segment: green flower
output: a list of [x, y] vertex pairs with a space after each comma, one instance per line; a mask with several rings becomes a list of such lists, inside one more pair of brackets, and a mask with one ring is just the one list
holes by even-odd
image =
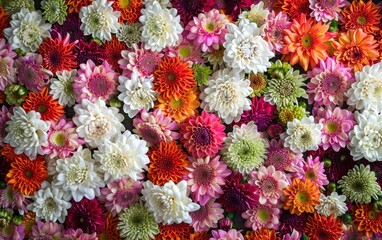
[[67, 8], [68, 8], [65, 4], [65, 0], [47, 0], [41, 2], [41, 8], [44, 10], [43, 13], [45, 17], [50, 23], [54, 23], [57, 22], [61, 25], [62, 25], [67, 15]]
[[358, 203], [371, 203], [371, 198], [378, 199], [378, 195], [382, 194], [379, 184], [377, 183], [377, 179], [374, 172], [370, 170], [370, 166], [368, 165], [365, 167], [362, 163], [360, 166], [356, 166], [352, 169], [348, 171], [347, 175], [342, 177], [342, 179], [338, 181], [339, 187], [342, 191], [345, 196], [351, 201]]
[[279, 59], [275, 63], [271, 63], [271, 66], [267, 71], [271, 78], [282, 79], [284, 79], [287, 74], [291, 71], [293, 71], [293, 70], [290, 64], [287, 62], [282, 63]]
[[5, 11], [11, 15], [12, 15], [18, 12], [23, 8], [25, 8], [29, 10], [30, 12], [35, 11], [34, 2], [33, 0], [12, 0], [14, 1], [9, 1], [8, 4], [6, 0], [4, 3], [4, 7]]
[[197, 83], [198, 86], [205, 85], [207, 85], [208, 79], [209, 76], [212, 72], [209, 66], [204, 66], [200, 64], [194, 64], [192, 68], [193, 68], [194, 78]]
[[286, 106], [278, 109], [278, 116], [281, 123], [285, 125], [290, 121], [293, 121], [293, 119], [297, 119], [300, 120], [307, 115], [306, 109], [304, 107], [297, 105], [288, 105]]
[[141, 41], [141, 36], [142, 30], [141, 28], [142, 24], [140, 23], [134, 23], [132, 24], [122, 24], [118, 31], [116, 35], [119, 41], [125, 42], [128, 47], [132, 47], [132, 45]]
[[25, 87], [21, 85], [15, 84], [13, 84], [5, 88], [4, 92], [6, 96], [6, 102], [11, 105], [20, 106], [24, 101], [24, 99], [29, 93]]
[[148, 212], [147, 208], [142, 205], [140, 202], [128, 208], [126, 208], [119, 214], [119, 222], [117, 228], [120, 232], [121, 237], [127, 240], [146, 240], [150, 238], [154, 239], [159, 232], [158, 224], [156, 222], [153, 215]]

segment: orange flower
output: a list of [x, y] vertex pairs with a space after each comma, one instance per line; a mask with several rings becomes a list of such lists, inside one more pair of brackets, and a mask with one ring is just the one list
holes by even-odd
[[362, 70], [363, 66], [368, 65], [372, 65], [374, 61], [378, 60], [379, 55], [378, 50], [378, 44], [372, 35], [366, 34], [361, 28], [356, 30], [350, 30], [345, 33], [341, 33], [339, 37], [338, 41], [333, 41], [332, 44], [335, 50], [334, 54], [338, 60], [348, 67], [352, 68], [354, 72]]
[[40, 188], [42, 182], [46, 180], [48, 176], [48, 173], [45, 164], [45, 162], [42, 156], [39, 156], [33, 161], [26, 157], [18, 157], [15, 161], [11, 163], [11, 168], [7, 174], [6, 177], [7, 184], [12, 187], [16, 191], [18, 191], [27, 196], [31, 195]]
[[378, 233], [382, 232], [382, 212], [376, 212], [371, 204], [363, 204], [361, 205], [357, 205], [356, 204], [357, 208], [355, 212], [354, 223], [358, 227], [358, 231], [360, 231], [368, 237], [372, 237], [373, 233]]
[[63, 106], [59, 105], [58, 101], [53, 99], [51, 95], [49, 95], [47, 86], [44, 89], [37, 94], [33, 93], [35, 92], [30, 92], [28, 96], [25, 99], [25, 101], [22, 107], [27, 112], [33, 110], [40, 113], [41, 115], [41, 119], [44, 120], [58, 121], [60, 117], [64, 115], [64, 113]]
[[181, 62], [177, 56], [172, 58], [167, 56], [162, 60], [160, 61], [157, 69], [154, 73], [154, 86], [153, 90], [157, 92], [161, 95], [166, 98], [178, 98], [188, 92], [196, 86], [196, 83], [193, 76], [193, 71], [186, 62]]
[[111, 213], [107, 213], [106, 220], [106, 224], [102, 232], [98, 235], [98, 239], [101, 240], [119, 240], [119, 234], [117, 228], [118, 221], [118, 217], [113, 217]]
[[309, 240], [337, 240], [341, 237], [342, 233], [344, 230], [342, 227], [342, 223], [338, 218], [334, 218], [333, 214], [328, 217], [323, 216], [318, 214], [319, 213], [315, 212], [313, 217], [309, 216], [305, 229], [305, 232], [309, 238]]
[[371, 1], [369, 1], [365, 4], [363, 0], [358, 1], [354, 0], [351, 5], [346, 7], [342, 12], [343, 17], [341, 20], [341, 24], [344, 24], [344, 30], [355, 29], [362, 29], [365, 33], [372, 34], [376, 34], [379, 29], [379, 25], [381, 17], [378, 6]]
[[291, 214], [295, 214], [300, 215], [304, 212], [312, 213], [315, 212], [314, 207], [319, 204], [319, 199], [320, 193], [319, 189], [314, 182], [309, 179], [303, 181], [297, 178], [294, 178], [291, 186], [287, 186], [283, 191], [286, 196], [284, 206], [284, 210], [289, 210]]
[[4, 9], [1, 5], [0, 7], [0, 38], [4, 38], [4, 35], [3, 30], [8, 27], [11, 17], [10, 16]]
[[148, 155], [150, 159], [150, 163], [148, 169], [148, 179], [156, 185], [163, 185], [167, 182], [171, 180], [175, 183], [177, 183], [182, 180], [183, 175], [187, 173], [186, 166], [188, 167], [187, 154], [183, 152], [181, 145], [177, 145], [175, 141], [171, 142], [160, 142], [159, 146], [154, 147], [149, 150]]
[[16, 158], [23, 158], [21, 157], [27, 158], [27, 156], [26, 155], [22, 153], [23, 154], [17, 154], [14, 152], [14, 148], [9, 145], [10, 144], [6, 144], [1, 148], [0, 153], [0, 155], [9, 163], [10, 163], [16, 160]]
[[194, 232], [194, 233], [190, 235], [190, 240], [209, 240], [211, 236], [212, 235], [207, 232]]
[[245, 236], [244, 239], [247, 240], [280, 240], [280, 237], [276, 237], [276, 233], [274, 230], [266, 229], [268, 228], [263, 228], [258, 230], [252, 231], [248, 231]]
[[190, 239], [191, 229], [190, 225], [189, 225], [185, 223], [182, 223], [178, 224], [173, 224], [169, 225], [159, 224], [159, 228], [160, 232], [159, 234], [155, 236], [155, 240], [170, 240], [168, 239], [175, 240], [181, 240]]
[[305, 13], [303, 14], [309, 15], [311, 10], [310, 11], [309, 5], [310, 5], [308, 0], [278, 0], [278, 4], [277, 2], [275, 5], [278, 10], [279, 8], [281, 9], [283, 13], [287, 14], [291, 19], [295, 19], [301, 13]]
[[68, 12], [71, 13], [76, 12], [74, 13], [79, 13], [81, 9], [83, 6], [87, 6], [91, 4], [92, 4], [93, 0], [65, 0], [65, 3], [68, 7]]
[[127, 47], [125, 43], [118, 40], [116, 36], [114, 35], [113, 35], [111, 40], [103, 44], [103, 48], [107, 51], [105, 51], [105, 55], [107, 58], [107, 62], [114, 67], [114, 70], [120, 73], [122, 73], [122, 71], [120, 67], [119, 66], [118, 61], [123, 58], [122, 57], [121, 53], [122, 51], [127, 49]]
[[121, 13], [119, 20], [120, 23], [126, 21], [129, 23], [134, 23], [138, 22], [141, 12], [140, 12], [143, 7], [142, 0], [114, 0], [113, 9], [116, 11], [120, 11]]
[[334, 35], [328, 32], [329, 25], [320, 22], [315, 24], [312, 18], [307, 19], [305, 14], [301, 14], [295, 19], [294, 19], [290, 29], [285, 29], [284, 32], [285, 34], [284, 39], [285, 45], [282, 51], [282, 60], [289, 61], [292, 66], [298, 63], [302, 66], [305, 71], [307, 71], [309, 66], [312, 68], [316, 66], [319, 60], [325, 60], [328, 56], [326, 51], [328, 47], [327, 43]]
[[34, 226], [36, 221], [35, 218], [35, 213], [33, 211], [29, 211], [25, 213], [24, 212], [23, 219], [23, 223], [22, 223], [24, 226], [24, 231], [25, 235], [29, 235], [32, 231], [32, 227]]

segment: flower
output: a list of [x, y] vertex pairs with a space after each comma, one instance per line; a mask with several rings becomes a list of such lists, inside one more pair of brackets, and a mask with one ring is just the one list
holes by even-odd
[[329, 25], [319, 22], [315, 24], [311, 18], [307, 18], [305, 14], [300, 14], [295, 20], [294, 18], [290, 29], [285, 29], [284, 32], [285, 35], [284, 38], [285, 45], [281, 52], [283, 54], [282, 58], [287, 59], [292, 66], [299, 63], [305, 71], [310, 67], [311, 68], [315, 67], [319, 60], [325, 60], [328, 56], [327, 52], [328, 46], [326, 42], [330, 40], [333, 36], [328, 32], [329, 28]]
[[70, 71], [63, 70], [62, 72], [57, 70], [56, 75], [57, 78], [52, 78], [50, 79], [51, 83], [50, 88], [51, 89], [49, 93], [51, 94], [53, 99], [58, 99], [58, 103], [63, 106], [67, 106], [70, 107], [74, 105], [76, 97], [73, 88], [74, 79], [75, 79], [77, 75], [77, 71], [78, 70], [74, 69]]
[[347, 175], [344, 175], [338, 182], [338, 186], [342, 191], [343, 194], [351, 201], [357, 203], [370, 203], [373, 198], [378, 200], [378, 195], [382, 194], [381, 188], [378, 184], [374, 172], [370, 170], [370, 164], [365, 167], [362, 163], [360, 166], [357, 165], [352, 169], [348, 171]]
[[62, 25], [67, 15], [67, 10], [68, 6], [66, 5], [64, 0], [45, 0], [41, 2], [41, 8], [44, 10], [43, 13], [45, 17], [50, 23], [54, 23], [57, 22]]
[[56, 222], [48, 221], [46, 222], [38, 221], [33, 225], [31, 234], [29, 236], [30, 239], [60, 239], [62, 236], [63, 225], [61, 224], [57, 224]]
[[231, 229], [227, 231], [222, 230], [218, 229], [219, 230], [212, 230], [212, 233], [213, 237], [209, 239], [211, 240], [230, 239], [240, 240], [244, 240], [244, 238], [240, 231], [238, 231], [235, 229]]
[[19, 48], [25, 52], [35, 52], [42, 42], [44, 38], [48, 37], [51, 24], [45, 22], [45, 18], [42, 17], [40, 11], [31, 11], [23, 7], [21, 10], [14, 14], [12, 16], [10, 23], [11, 26], [5, 29], [4, 30], [4, 35], [12, 46], [13, 50]]
[[289, 104], [284, 107], [279, 107], [278, 112], [278, 118], [281, 124], [285, 126], [288, 122], [293, 121], [293, 119], [301, 120], [302, 118], [307, 116], [307, 112], [304, 106], [295, 105], [291, 104]]
[[[339, 13], [341, 12], [341, 8], [348, 5], [349, 3], [345, 0], [337, 0], [333, 1], [327, 0], [309, 0], [309, 7], [312, 11], [309, 16], [316, 18], [316, 21], [328, 22], [333, 20], [338, 21], [339, 17]], [[344, 13], [345, 9], [342, 13], [343, 15]]]
[[[103, 230], [98, 236], [99, 239], [106, 239], [115, 240], [119, 240], [119, 234], [117, 229], [118, 219], [117, 217], [112, 216], [112, 214], [108, 213], [106, 215], [106, 223], [104, 228], [103, 229]], [[96, 235], [96, 233], [92, 233], [94, 234], [95, 237]]]
[[86, 99], [83, 99], [81, 103], [74, 106], [74, 110], [76, 114], [73, 118], [73, 122], [78, 126], [76, 130], [79, 136], [85, 140], [91, 147], [96, 147], [100, 145], [104, 140], [108, 140], [125, 129], [124, 125], [121, 123], [124, 118], [122, 114], [118, 113], [118, 109], [113, 107], [106, 107], [106, 103], [98, 98], [94, 103], [92, 103]]
[[316, 208], [318, 214], [328, 217], [333, 214], [335, 218], [340, 216], [345, 213], [348, 209], [345, 202], [346, 198], [346, 196], [344, 195], [340, 195], [339, 196], [337, 192], [332, 192], [329, 196], [324, 196], [326, 195], [321, 193], [320, 198], [319, 197], [320, 204], [315, 207], [315, 210]]
[[301, 161], [303, 156], [302, 153], [296, 153], [292, 152], [289, 148], [285, 148], [284, 145], [284, 141], [281, 139], [278, 140], [272, 139], [269, 146], [267, 150], [267, 158], [265, 164], [267, 166], [274, 166], [276, 171], [284, 171], [295, 172], [296, 170], [296, 166], [298, 166], [298, 162], [300, 162]]
[[97, 233], [95, 232], [91, 233], [93, 234], [84, 233], [82, 229], [80, 228], [79, 228], [75, 230], [71, 228], [67, 229], [66, 228], [63, 232], [64, 234], [64, 238], [68, 240], [78, 240], [76, 239], [85, 240], [92, 240], [97, 239]]
[[119, 41], [121, 42], [125, 42], [127, 46], [131, 48], [134, 45], [132, 44], [137, 44], [141, 39], [141, 32], [142, 34], [141, 25], [142, 27], [141, 23], [137, 22], [139, 23], [135, 23], [129, 24], [130, 23], [122, 24], [118, 31], [116, 35]]
[[[173, 0], [172, 2], [171, 0], [172, 7], [174, 7], [178, 12], [182, 21], [186, 23], [193, 19], [195, 15], [196, 16], [205, 9], [206, 1], [200, 0], [195, 0], [191, 2], [189, 2], [181, 0]], [[161, 7], [165, 8], [164, 3], [161, 3]], [[148, 3], [146, 3], [146, 6], [148, 6]], [[167, 1], [169, 0], [165, 0], [163, 1]]]
[[303, 0], [278, 0], [278, 1], [281, 5], [280, 7], [282, 12], [288, 15], [291, 19], [295, 19], [298, 18], [301, 13], [304, 14], [309, 14], [310, 12], [309, 5], [309, 1]]
[[[194, 75], [195, 73], [195, 67], [197, 63], [202, 63], [203, 61], [202, 54], [200, 49], [195, 49], [194, 44], [189, 40], [185, 38], [181, 37], [178, 41], [178, 43], [176, 46], [170, 47], [167, 48], [168, 53], [167, 53], [169, 57], [178, 57], [180, 61], [189, 63], [190, 68], [192, 65]], [[197, 81], [195, 75], [194, 77], [195, 81]]]
[[113, 2], [109, 2], [105, 0], [94, 0], [91, 5], [82, 7], [79, 13], [79, 17], [81, 18], [82, 25], [81, 23], [80, 29], [84, 31], [84, 35], [92, 35], [93, 38], [97, 38], [103, 41], [107, 40], [111, 40], [111, 33], [117, 33], [120, 26], [118, 19], [120, 15], [120, 11], [113, 11], [112, 4], [113, 6]]
[[244, 237], [245, 240], [258, 239], [265, 240], [278, 240], [281, 238], [276, 237], [276, 232], [267, 228], [263, 228], [253, 231], [247, 231], [246, 235]]
[[[267, 203], [273, 204], [273, 205], [277, 204], [279, 199], [283, 196], [283, 190], [289, 183], [285, 174], [281, 171], [276, 171], [274, 166], [270, 166], [266, 167], [262, 165], [258, 170], [252, 171], [249, 175], [250, 178], [248, 182], [253, 185], [258, 186], [256, 192], [259, 196], [259, 203], [263, 205]], [[252, 229], [255, 230], [257, 229]]]
[[187, 182], [183, 180], [176, 184], [171, 180], [162, 186], [158, 186], [153, 184], [150, 180], [143, 183], [144, 188], [142, 190], [143, 198], [145, 201], [145, 205], [148, 209], [148, 211], [153, 213], [156, 222], [160, 223], [162, 222], [165, 224], [180, 223], [182, 222], [189, 223], [193, 222], [188, 212], [192, 212], [198, 210], [200, 206], [197, 204], [192, 202], [192, 200], [188, 197]]
[[302, 160], [302, 167], [297, 167], [298, 171], [294, 173], [295, 177], [305, 181], [306, 179], [310, 179], [311, 181], [315, 183], [316, 186], [324, 190], [323, 186], [328, 184], [329, 182], [326, 175], [324, 173], [324, 162], [320, 162], [320, 158], [318, 157], [312, 158], [314, 157], [308, 156], [307, 160], [306, 161]]
[[212, 198], [218, 198], [223, 192], [222, 187], [225, 183], [225, 178], [231, 174], [232, 172], [227, 166], [224, 162], [219, 161], [220, 156], [218, 155], [211, 160], [209, 156], [203, 159], [201, 158], [192, 161], [186, 169], [189, 171], [184, 175], [183, 179], [186, 180], [195, 201], [200, 203], [201, 206], [203, 206]]
[[291, 214], [295, 214], [299, 216], [304, 212], [311, 213], [315, 211], [314, 207], [320, 204], [319, 203], [320, 192], [319, 189], [314, 182], [309, 179], [303, 181], [297, 178], [293, 178], [292, 185], [286, 187], [283, 191], [286, 196], [285, 198], [284, 209], [289, 210]]
[[[311, 214], [304, 212], [300, 215], [292, 214], [288, 211], [283, 211], [281, 212], [279, 220], [280, 227], [279, 228], [280, 236], [288, 234], [286, 233], [291, 233], [294, 229], [300, 233], [304, 233], [306, 224], [307, 221], [309, 216], [311, 216]], [[295, 240], [297, 239], [293, 239], [291, 240]]]
[[192, 68], [193, 68], [194, 79], [197, 83], [197, 86], [207, 85], [208, 81], [208, 78], [212, 72], [211, 68], [209, 66], [205, 66], [201, 64], [193, 64]]
[[267, 205], [259, 204], [246, 211], [241, 214], [241, 216], [246, 220], [245, 222], [245, 226], [254, 230], [257, 230], [263, 228], [276, 229], [278, 228], [279, 218], [280, 209], [271, 205]]
[[229, 22], [224, 14], [220, 14], [217, 9], [213, 9], [205, 13], [200, 13], [189, 22], [185, 28], [185, 32], [186, 36], [195, 46], [198, 50], [200, 48], [204, 52], [218, 50], [220, 45], [224, 44], [224, 38], [227, 32], [227, 28], [226, 27]]
[[228, 32], [225, 37], [226, 41], [222, 44], [225, 48], [223, 60], [229, 67], [243, 71], [246, 73], [254, 72], [252, 73], [265, 72], [270, 65], [269, 59], [275, 56], [274, 54], [270, 49], [267, 43], [260, 35], [261, 33], [256, 24], [245, 19], [243, 19], [237, 26], [233, 24], [228, 24]]
[[122, 56], [121, 53], [122, 51], [127, 49], [127, 47], [125, 43], [119, 41], [115, 35], [113, 35], [111, 40], [106, 42], [101, 46], [105, 48], [106, 61], [114, 68], [116, 72], [120, 73], [122, 72], [120, 68], [119, 67], [118, 61], [120, 60]]
[[65, 191], [70, 191], [75, 202], [81, 201], [84, 197], [91, 200], [100, 195], [100, 187], [104, 187], [105, 183], [97, 174], [98, 170], [96, 165], [94, 164], [94, 160], [91, 159], [91, 153], [89, 149], [84, 149], [83, 150], [81, 146], [73, 155], [72, 157], [63, 159], [58, 159], [56, 163], [57, 164], [56, 168], [57, 174], [54, 184], [56, 188], [61, 188]]
[[127, 239], [146, 239], [150, 238], [153, 239], [159, 232], [158, 224], [155, 221], [153, 214], [149, 212], [147, 208], [140, 203], [136, 203], [136, 204], [130, 207], [124, 209], [119, 216], [119, 220], [117, 228], [120, 232], [120, 237]]
[[244, 19], [246, 19], [250, 22], [252, 22], [256, 23], [257, 27], [263, 32], [266, 26], [267, 18], [268, 20], [269, 11], [265, 5], [264, 7], [264, 3], [265, 2], [261, 1], [259, 3], [251, 5], [249, 10], [247, 11], [243, 11], [238, 17], [240, 22]]
[[41, 120], [41, 114], [32, 110], [27, 113], [23, 109], [19, 107], [15, 107], [13, 110], [13, 114], [7, 122], [7, 126], [5, 129], [8, 133], [4, 140], [5, 143], [9, 143], [14, 148], [16, 154], [24, 153], [33, 160], [36, 158], [37, 154], [43, 154], [41, 144], [47, 141], [47, 132], [49, 128], [50, 122]]
[[32, 203], [28, 205], [28, 209], [36, 213], [36, 220], [44, 219], [45, 220], [54, 222], [58, 220], [60, 223], [64, 223], [65, 219], [67, 215], [67, 209], [71, 208], [71, 203], [69, 202], [71, 198], [70, 193], [62, 191], [61, 189], [56, 188], [46, 181], [41, 183], [41, 188], [34, 194]]
[[143, 6], [142, 1], [135, 0], [127, 2], [126, 2], [122, 0], [116, 0], [113, 5], [113, 9], [117, 11], [120, 11], [121, 13], [119, 17], [119, 22], [123, 22], [126, 21], [129, 23], [134, 23], [138, 21], [140, 14], [140, 12]]
[[301, 120], [293, 119], [293, 121], [287, 123], [287, 130], [285, 133], [281, 134], [281, 138], [285, 141], [284, 144], [285, 147], [289, 147], [292, 151], [297, 152], [304, 152], [308, 150], [317, 150], [319, 145], [321, 141], [321, 131], [323, 127], [322, 123], [314, 124], [314, 119], [311, 115], [310, 117], [303, 117]]
[[[66, 36], [69, 32], [70, 36], [70, 41], [73, 42], [77, 40], [80, 41], [84, 41], [85, 37], [82, 30], [80, 29], [81, 23], [78, 13], [69, 13], [66, 17], [65, 21], [61, 24], [55, 23], [57, 24], [53, 24], [52, 28], [52, 32], [56, 32], [61, 34], [61, 36]], [[67, 2], [71, 1], [72, 0], [65, 1], [70, 9], [69, 3], [68, 5]], [[89, 0], [85, 0], [83, 1], [87, 1]]]
[[361, 231], [363, 235], [367, 235], [365, 236], [370, 237], [374, 234], [372, 233], [377, 233], [382, 231], [382, 216], [381, 212], [376, 212], [372, 205], [370, 204], [363, 204], [359, 205], [356, 205], [356, 207], [354, 219], [354, 223], [357, 227], [358, 231]]
[[0, 90], [3, 90], [2, 91], [7, 87], [13, 83], [15, 83], [15, 70], [13, 66], [14, 62], [14, 59], [17, 55], [12, 49], [11, 45], [6, 43], [5, 39], [0, 38]]
[[3, 7], [4, 6], [0, 6], [0, 38], [4, 38], [4, 34], [3, 30], [10, 25], [9, 24], [11, 17], [9, 13], [7, 13]]
[[192, 229], [190, 225], [185, 223], [181, 223], [179, 224], [173, 224], [169, 225], [165, 224], [159, 224], [159, 228], [160, 232], [159, 234], [155, 236], [155, 240], [159, 240], [176, 239], [190, 239], [190, 237]]
[[197, 117], [193, 116], [187, 119], [184, 123], [180, 124], [180, 131], [181, 137], [180, 141], [186, 149], [189, 154], [194, 157], [199, 158], [208, 157], [206, 156], [214, 157], [218, 151], [222, 148], [225, 135], [224, 131], [226, 127], [221, 123], [221, 119], [212, 114], [202, 111], [201, 115]]
[[99, 45], [96, 41], [96, 40], [88, 42], [84, 40], [80, 40], [76, 45], [74, 50], [77, 62], [80, 66], [83, 62], [84, 63], [86, 64], [88, 60], [92, 60], [96, 65], [102, 65], [103, 61], [107, 59], [106, 52], [106, 50]]
[[158, 2], [154, 2], [145, 8], [141, 10], [142, 15], [139, 17], [139, 21], [143, 24], [142, 35], [142, 40], [145, 44], [145, 48], [148, 49], [159, 52], [165, 47], [174, 46], [180, 37], [177, 35], [182, 34], [183, 28], [180, 24], [180, 17], [175, 14], [177, 14], [177, 10], [173, 8], [169, 9], [160, 7], [162, 6]]
[[335, 152], [331, 147], [324, 152], [323, 159], [327, 159], [330, 160], [331, 164], [328, 168], [325, 168], [325, 173], [327, 176], [328, 180], [332, 182], [336, 182], [341, 179], [342, 176], [346, 174], [349, 170], [353, 168], [356, 162], [353, 159], [348, 148], [341, 148], [339, 152]]
[[171, 180], [176, 184], [182, 180], [183, 175], [187, 172], [185, 168], [188, 164], [187, 159], [187, 155], [182, 149], [174, 140], [170, 142], [160, 142], [159, 146], [155, 146], [150, 149], [148, 156], [150, 159], [148, 169], [147, 177], [153, 184], [161, 186]]
[[216, 71], [208, 82], [208, 85], [203, 90], [200, 95], [201, 101], [202, 99], [201, 108], [208, 112], [217, 112], [218, 116], [223, 119], [226, 124], [229, 124], [233, 121], [239, 121], [244, 110], [250, 110], [250, 102], [247, 98], [253, 90], [249, 86], [249, 80], [244, 80], [244, 74], [233, 69], [225, 68], [226, 69]]
[[276, 52], [281, 52], [285, 45], [283, 39], [285, 35], [284, 31], [285, 29], [289, 29], [292, 23], [290, 22], [288, 17], [285, 13], [281, 12], [277, 13], [277, 16], [275, 11], [271, 11], [269, 15], [268, 16], [264, 31], [264, 38], [268, 43], [270, 50]]
[[207, 231], [211, 228], [217, 228], [217, 222], [224, 217], [223, 213], [224, 211], [219, 203], [215, 203], [214, 200], [210, 199], [205, 205], [200, 207], [199, 209], [195, 211], [190, 213], [191, 219], [192, 217], [192, 222], [191, 224], [195, 230], [195, 231], [200, 232]]
[[344, 229], [343, 229], [341, 221], [337, 218], [336, 218], [332, 215], [329, 217], [324, 216], [317, 214], [319, 213], [314, 213], [314, 217], [309, 216], [306, 226], [305, 234], [310, 238], [308, 239], [321, 239], [336, 240], [340, 238]]
[[82, 8], [91, 4], [92, 2], [92, 0], [66, 0], [65, 2], [68, 7], [68, 12], [71, 13], [79, 13]]

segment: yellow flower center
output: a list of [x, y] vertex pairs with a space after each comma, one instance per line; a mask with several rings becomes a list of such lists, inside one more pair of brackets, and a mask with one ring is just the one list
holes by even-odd
[[303, 191], [301, 192], [299, 192], [296, 196], [297, 201], [304, 204], [309, 202], [309, 197], [307, 193]]
[[215, 31], [214, 30], [214, 25], [212, 22], [207, 24], [206, 25], [205, 27], [206, 31], [211, 32]]
[[269, 219], [269, 215], [268, 211], [264, 209], [260, 209], [258, 212], [258, 218], [262, 221], [267, 222]]
[[369, 213], [368, 211], [368, 216], [373, 220], [375, 220], [377, 216], [376, 212], [374, 211], [370, 211]]
[[172, 107], [177, 108], [181, 107], [182, 105], [182, 100], [178, 100], [174, 99], [170, 101], [172, 102], [170, 103]]
[[187, 57], [191, 55], [191, 49], [189, 47], [185, 46], [184, 47], [180, 47], [179, 52], [182, 57]]
[[331, 133], [333, 133], [337, 132], [338, 128], [338, 126], [336, 122], [330, 121], [325, 125], [326, 130]]
[[120, 6], [123, 8], [128, 8], [130, 6], [131, 2], [130, 0], [120, 0]]
[[366, 18], [363, 16], [359, 16], [357, 19], [357, 23], [362, 25], [366, 24]]
[[313, 40], [311, 36], [310, 35], [306, 35], [302, 37], [301, 42], [302, 46], [306, 47], [307, 48], [311, 47], [313, 42]]

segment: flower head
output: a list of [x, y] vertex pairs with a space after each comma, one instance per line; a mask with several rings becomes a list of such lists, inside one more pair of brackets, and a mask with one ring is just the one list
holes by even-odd
[[0, 38], [0, 90], [4, 90], [7, 87], [13, 83], [15, 83], [15, 70], [13, 66], [14, 62], [14, 59], [17, 55], [12, 49], [11, 45], [6, 43], [5, 39]]
[[316, 213], [315, 212], [314, 217], [309, 217], [306, 226], [306, 234], [309, 238], [310, 239], [321, 239], [336, 240], [340, 238], [342, 233], [344, 229], [343, 229], [341, 221], [337, 218], [332, 215], [328, 217], [320, 215]]
[[43, 222], [39, 220], [33, 225], [32, 230], [29, 237], [32, 239], [60, 239], [62, 236], [63, 225], [62, 224], [58, 224], [55, 222], [50, 221], [44, 222]]
[[51, 89], [49, 92], [52, 96], [53, 99], [57, 99], [59, 104], [63, 106], [66, 106], [70, 107], [74, 105], [76, 97], [73, 88], [74, 79], [75, 79], [77, 75], [77, 71], [78, 70], [74, 69], [70, 71], [65, 70], [61, 72], [57, 70], [56, 75], [57, 78], [52, 78], [50, 79], [51, 83], [50, 88]]
[[124, 22], [133, 23], [138, 22], [138, 20], [141, 14], [140, 15], [141, 10], [143, 7], [142, 1], [138, 0], [134, 0], [127, 2], [123, 0], [115, 0], [113, 4], [113, 9], [120, 12], [119, 23]]
[[288, 17], [285, 13], [281, 12], [277, 13], [277, 16], [275, 11], [271, 11], [269, 15], [268, 16], [266, 26], [264, 30], [264, 39], [267, 41], [271, 51], [276, 52], [281, 52], [285, 45], [283, 39], [285, 35], [284, 31], [285, 29], [289, 29], [292, 23], [290, 21]]
[[183, 222], [179, 224], [173, 223], [175, 224], [159, 224], [159, 229], [160, 233], [159, 234], [155, 236], [155, 240], [159, 240], [176, 239], [190, 239], [192, 228], [189, 224]]
[[[65, 21], [61, 24], [55, 23], [57, 24], [53, 24], [52, 28], [52, 32], [56, 32], [61, 34], [61, 36], [65, 36], [69, 33], [71, 42], [85, 40], [85, 37], [82, 30], [80, 29], [81, 23], [78, 13], [70, 13], [65, 17]], [[70, 5], [67, 3], [72, 0], [67, 0], [69, 1], [65, 1], [66, 5]], [[86, 1], [90, 1], [88, 0], [83, 0]]]
[[[327, 0], [309, 0], [309, 4], [310, 3], [309, 7], [312, 11], [310, 14], [310, 16], [315, 18], [318, 21], [326, 22], [334, 20], [338, 21], [338, 20], [340, 16], [341, 8], [348, 5], [349, 3], [345, 0], [333, 0], [335, 1]], [[344, 12], [341, 13], [344, 14]]]
[[227, 231], [222, 230], [218, 229], [219, 230], [212, 230], [212, 233], [213, 237], [209, 239], [212, 240], [229, 239], [244, 240], [244, 238], [240, 231], [238, 231], [235, 229], [231, 229]]
[[320, 204], [315, 207], [315, 210], [316, 208], [318, 214], [328, 217], [333, 214], [335, 216], [333, 217], [338, 217], [345, 213], [348, 209], [345, 202], [346, 198], [346, 196], [342, 195], [338, 195], [338, 193], [333, 191], [330, 195], [326, 196], [324, 195], [326, 194], [321, 193], [320, 198], [319, 197]]
[[290, 148], [285, 148], [284, 145], [284, 141], [280, 139], [278, 141], [274, 139], [272, 139], [270, 143], [270, 145], [267, 150], [267, 158], [265, 162], [266, 167], [267, 166], [274, 166], [276, 170], [280, 171], [284, 171], [295, 172], [299, 162], [301, 161], [303, 157], [302, 153], [297, 153], [293, 152]]
[[246, 211], [241, 214], [241, 216], [246, 220], [245, 222], [245, 226], [254, 230], [257, 230], [263, 228], [276, 229], [278, 228], [279, 218], [280, 209], [274, 206], [268, 204], [264, 205], [263, 204], [259, 204]]
[[57, 23], [62, 24], [63, 24], [64, 20], [66, 19], [68, 6], [66, 5], [64, 0], [45, 0], [41, 2], [41, 8], [44, 10], [43, 13], [46, 19], [51, 23], [59, 22]]
[[134, 23], [130, 24], [126, 23], [127, 24], [122, 24], [118, 31], [118, 32], [116, 35], [119, 41], [121, 42], [125, 42], [128, 47], [132, 47], [134, 43], [135, 44], [136, 44], [141, 41], [141, 34], [142, 32], [141, 27], [142, 25], [138, 22], [139, 23]]
[[217, 222], [224, 217], [223, 213], [224, 211], [219, 203], [215, 203], [214, 200], [210, 199], [205, 205], [200, 207], [199, 209], [195, 211], [190, 213], [191, 219], [192, 217], [192, 222], [191, 224], [195, 230], [195, 231], [200, 232], [207, 231], [211, 228], [216, 228], [217, 226]]
[[375, 233], [380, 233], [382, 230], [382, 213], [380, 212], [376, 212], [372, 205], [370, 204], [366, 204], [358, 205], [357, 203], [356, 207], [354, 219], [354, 223], [357, 227], [357, 230], [368, 237], [370, 237]]
[[310, 179], [311, 181], [315, 183], [316, 186], [324, 190], [323, 186], [328, 184], [329, 182], [325, 174], [324, 173], [324, 162], [320, 162], [320, 161], [319, 157], [311, 158], [313, 157], [309, 156], [306, 161], [302, 160], [302, 167], [298, 167], [298, 171], [294, 173], [295, 176], [300, 179], [305, 181], [306, 179]]

